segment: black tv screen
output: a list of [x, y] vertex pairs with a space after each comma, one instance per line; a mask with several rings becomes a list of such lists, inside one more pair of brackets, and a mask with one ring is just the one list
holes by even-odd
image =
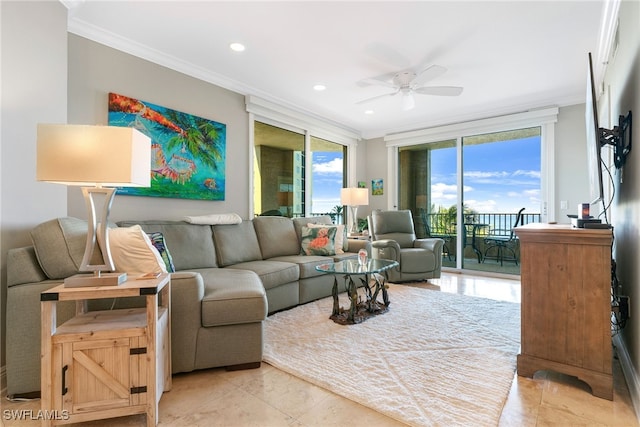
[[593, 71], [592, 55], [589, 52], [588, 59], [588, 72], [586, 88], [585, 116], [586, 126], [586, 137], [587, 159], [590, 199], [592, 205], [604, 200], [604, 190], [602, 177], [600, 132], [597, 107], [596, 96], [595, 77]]

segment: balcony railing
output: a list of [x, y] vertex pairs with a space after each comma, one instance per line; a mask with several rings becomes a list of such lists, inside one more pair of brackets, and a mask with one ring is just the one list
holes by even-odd
[[[484, 237], [489, 236], [510, 236], [513, 227], [517, 216], [517, 213], [477, 213], [473, 214], [464, 214], [464, 221], [467, 236], [472, 236], [475, 229], [475, 235]], [[426, 237], [430, 235], [436, 236], [457, 234], [457, 227], [456, 218], [446, 214], [432, 213], [414, 215], [414, 220], [417, 237]], [[540, 222], [542, 216], [538, 213], [523, 213], [519, 225]]]

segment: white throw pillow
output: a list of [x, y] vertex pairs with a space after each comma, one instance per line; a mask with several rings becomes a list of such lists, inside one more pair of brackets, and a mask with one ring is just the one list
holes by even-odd
[[121, 227], [109, 228], [109, 244], [116, 271], [126, 273], [133, 276], [149, 273], [167, 273], [166, 266], [159, 253], [152, 243], [148, 236], [138, 224], [130, 227]]
[[182, 219], [186, 222], [194, 224], [206, 225], [227, 224], [238, 224], [242, 222], [242, 218], [238, 214], [234, 213], [224, 213], [220, 214], [212, 214], [196, 216], [186, 216]]
[[344, 252], [343, 247], [344, 243], [345, 231], [345, 226], [341, 224], [337, 225], [325, 224], [312, 223], [308, 223], [306, 227], [313, 228], [327, 228], [334, 227], [336, 228], [335, 241], [335, 254], [343, 254]]

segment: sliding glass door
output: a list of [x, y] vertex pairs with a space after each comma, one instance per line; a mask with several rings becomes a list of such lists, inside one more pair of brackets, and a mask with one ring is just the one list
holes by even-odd
[[404, 147], [399, 148], [399, 181], [398, 192], [400, 209], [410, 209], [413, 214], [417, 237], [442, 237], [445, 241], [443, 266], [456, 267], [456, 207], [458, 198], [457, 169], [457, 147], [456, 139]]
[[522, 129], [461, 137], [454, 139], [400, 147], [398, 151], [398, 208], [412, 210], [417, 234], [421, 237], [442, 237], [446, 243], [442, 261], [444, 267], [510, 274], [519, 274], [519, 243], [511, 231], [518, 219], [519, 224], [540, 221], [541, 191], [541, 127]]

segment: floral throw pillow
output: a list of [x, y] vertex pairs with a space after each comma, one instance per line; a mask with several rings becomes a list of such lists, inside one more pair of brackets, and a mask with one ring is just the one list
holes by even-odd
[[166, 246], [163, 234], [160, 232], [154, 232], [150, 233], [147, 233], [153, 245], [158, 251], [160, 255], [166, 266], [167, 272], [175, 272], [175, 269], [172, 258]]
[[335, 250], [336, 254], [343, 254], [345, 250], [348, 250], [348, 243], [345, 226], [341, 224], [337, 225], [319, 224], [313, 223], [309, 223], [306, 225], [310, 228], [314, 228], [331, 227], [336, 228], [335, 243]]
[[306, 226], [302, 226], [301, 231], [301, 245], [302, 253], [306, 255], [319, 255], [324, 256], [331, 255], [335, 255], [335, 245], [336, 227], [315, 227], [311, 228]]

